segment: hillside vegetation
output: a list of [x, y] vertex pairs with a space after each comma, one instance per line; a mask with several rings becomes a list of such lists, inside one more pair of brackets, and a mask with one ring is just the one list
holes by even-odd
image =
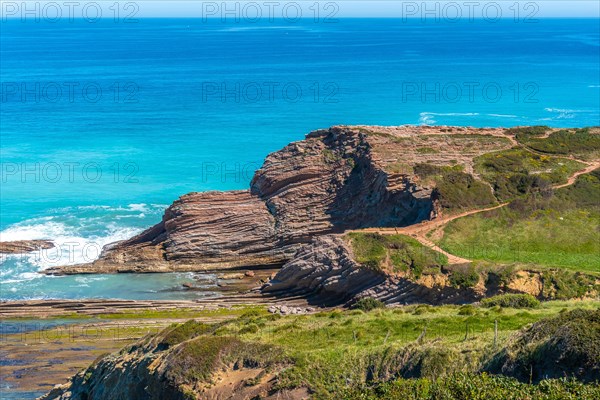
[[477, 260], [485, 260], [494, 262], [527, 264], [551, 267], [561, 267], [577, 271], [600, 272], [600, 169], [592, 173], [580, 176], [575, 184], [555, 191], [537, 195], [533, 194], [524, 198], [513, 201], [508, 207], [466, 217], [453, 221], [446, 226], [441, 243], [441, 247], [453, 254]]
[[391, 235], [385, 236], [374, 233], [348, 233], [347, 238], [352, 248], [355, 260], [365, 266], [375, 270], [390, 273], [407, 272], [417, 279], [424, 273], [434, 274], [440, 272], [442, 266], [446, 265], [448, 261], [446, 256], [426, 247], [413, 238], [403, 235]]
[[[259, 398], [274, 397], [299, 390], [315, 399], [491, 399], [513, 398], [560, 399], [564, 398], [593, 399], [600, 395], [598, 383], [584, 385], [572, 379], [581, 379], [589, 383], [600, 380], [600, 358], [596, 357], [600, 326], [598, 322], [598, 303], [555, 302], [524, 310], [500, 307], [482, 308], [475, 306], [410, 306], [391, 309], [376, 308], [369, 312], [336, 310], [308, 315], [283, 316], [251, 311], [235, 320], [209, 325], [193, 321], [174, 326], [99, 361], [75, 377], [69, 390], [80, 398], [92, 398], [100, 393], [118, 396], [115, 387], [139, 395], [149, 388], [157, 388], [148, 398], [193, 399], [207, 398], [233, 386], [240, 393], [255, 393]], [[534, 370], [533, 375], [521, 372]], [[496, 322], [498, 334], [493, 333]], [[123, 369], [114, 368], [123, 363]]]
[[[551, 133], [545, 137], [544, 135], [548, 131], [543, 127], [531, 127], [534, 129], [525, 129], [517, 132], [516, 137], [517, 140], [531, 149], [543, 153], [558, 155], [572, 155], [581, 158], [598, 158], [600, 155], [600, 136], [596, 128], [562, 129]], [[540, 134], [541, 130], [547, 131]]]

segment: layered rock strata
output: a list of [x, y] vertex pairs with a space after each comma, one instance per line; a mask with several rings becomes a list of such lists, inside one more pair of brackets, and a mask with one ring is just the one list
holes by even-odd
[[19, 241], [14, 241], [0, 242], [0, 253], [5, 254], [18, 254], [27, 253], [40, 250], [53, 248], [55, 246], [52, 241], [44, 240], [23, 240]]
[[[386, 166], [384, 152], [374, 151], [375, 148], [397, 152], [402, 150], [401, 143], [396, 137], [370, 133], [361, 128], [336, 127], [310, 133], [305, 140], [293, 143], [268, 156], [252, 180], [250, 189], [245, 191], [191, 193], [181, 197], [167, 209], [160, 223], [130, 239], [106, 246], [98, 260], [90, 264], [48, 269], [46, 274], [139, 272], [194, 271], [268, 265], [281, 265], [291, 258], [301, 245], [307, 243], [315, 236], [366, 227], [405, 226], [430, 218], [435, 208], [433, 188], [421, 185], [415, 175], [404, 171], [396, 172]], [[402, 154], [396, 154], [396, 158], [402, 158]]]
[[473, 158], [484, 153], [510, 147], [511, 142], [502, 129], [403, 126], [391, 127], [342, 126], [311, 132], [304, 140], [292, 143], [268, 156], [253, 178], [249, 190], [239, 191], [192, 193], [183, 196], [167, 209], [161, 222], [133, 238], [106, 246], [98, 260], [90, 264], [53, 268], [45, 271], [49, 274], [136, 272], [195, 271], [243, 267], [280, 266], [290, 259], [300, 247], [316, 236], [369, 227], [396, 227], [407, 226], [438, 215], [436, 193], [430, 183], [421, 182], [411, 169], [415, 164], [425, 162], [436, 165], [462, 165], [465, 171], [472, 171]]
[[266, 295], [286, 297], [293, 296], [304, 296], [311, 302], [318, 304], [338, 305], [342, 304], [349, 305], [361, 298], [366, 297], [377, 299], [389, 305], [396, 304], [424, 303], [437, 304], [457, 304], [476, 301], [482, 297], [482, 293], [472, 288], [460, 289], [452, 287], [442, 275], [436, 277], [428, 276], [416, 280], [387, 274], [361, 265], [355, 261], [350, 248], [340, 235], [329, 235], [315, 238], [310, 244], [301, 248], [292, 260], [286, 263], [273, 279], [261, 288], [261, 292]]

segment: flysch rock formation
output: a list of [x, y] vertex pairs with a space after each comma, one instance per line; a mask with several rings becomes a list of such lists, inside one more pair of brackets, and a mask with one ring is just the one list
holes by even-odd
[[285, 264], [275, 277], [260, 289], [263, 294], [277, 297], [304, 296], [311, 303], [322, 305], [348, 305], [364, 297], [374, 298], [390, 305], [395, 304], [427, 303], [434, 304], [451, 304], [478, 301], [483, 294], [471, 288], [463, 289], [454, 288], [444, 281], [444, 274], [434, 277], [430, 276], [415, 280], [391, 275], [365, 267], [355, 261], [350, 248], [340, 235], [326, 235], [314, 238], [311, 243], [301, 248], [292, 259]]
[[[405, 226], [429, 219], [438, 212], [434, 188], [423, 184], [413, 172], [411, 166], [423, 162], [441, 165], [463, 164], [466, 171], [472, 170], [472, 158], [487, 152], [510, 147], [510, 141], [503, 134], [503, 129], [490, 129], [404, 126], [400, 127], [339, 127], [311, 132], [304, 140], [292, 143], [268, 156], [253, 178], [249, 190], [239, 191], [192, 193], [183, 196], [167, 209], [160, 223], [130, 239], [107, 245], [98, 260], [93, 263], [47, 269], [46, 274], [194, 271], [282, 265], [292, 257], [302, 244], [309, 243], [313, 237], [367, 227]], [[427, 145], [427, 155], [415, 150]], [[485, 136], [485, 141], [472, 139]]]

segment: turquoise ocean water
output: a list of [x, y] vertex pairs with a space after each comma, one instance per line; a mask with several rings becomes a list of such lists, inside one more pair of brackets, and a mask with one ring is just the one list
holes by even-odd
[[[67, 298], [194, 298], [204, 294], [179, 291], [180, 283], [193, 279], [193, 274], [45, 277], [36, 272], [45, 267], [92, 260], [104, 244], [129, 237], [160, 220], [164, 208], [182, 194], [192, 191], [244, 189], [265, 156], [312, 130], [338, 124], [400, 125], [405, 124], [504, 126], [541, 124], [559, 127], [599, 125], [600, 91], [600, 27], [597, 19], [540, 19], [533, 23], [475, 21], [427, 23], [421, 21], [342, 19], [324, 24], [308, 20], [227, 23], [194, 19], [142, 19], [128, 25], [109, 20], [48, 23], [2, 22], [0, 40], [1, 73], [0, 132], [1, 145], [0, 240], [53, 239], [58, 249], [24, 256], [2, 257], [0, 271], [0, 299]], [[214, 283], [214, 276], [203, 276], [207, 289]]]

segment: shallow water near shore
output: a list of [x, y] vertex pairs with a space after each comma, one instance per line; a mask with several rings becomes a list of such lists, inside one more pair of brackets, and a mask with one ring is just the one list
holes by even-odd
[[[131, 299], [196, 299], [214, 288], [213, 276], [182, 274], [49, 277], [36, 273], [46, 267], [92, 261], [106, 243], [125, 239], [160, 221], [164, 209], [181, 195], [191, 191], [245, 189], [265, 156], [312, 130], [338, 124], [363, 124], [382, 125], [424, 124], [486, 126], [547, 125], [558, 127], [599, 125], [600, 83], [598, 76], [599, 25], [592, 19], [539, 19], [536, 23], [488, 22], [422, 24], [418, 21], [341, 19], [334, 23], [272, 21], [257, 24], [177, 19], [140, 19], [136, 24], [116, 24], [109, 21], [23, 24], [15, 20], [1, 25], [2, 82], [19, 84], [3, 94], [1, 111], [2, 173], [0, 240], [52, 239], [58, 248], [42, 253], [2, 257], [0, 269], [0, 300], [108, 298]], [[64, 86], [70, 82], [101, 89], [102, 96], [94, 102], [80, 89], [71, 100]], [[182, 291], [181, 283], [201, 278], [207, 292]], [[23, 83], [30, 90], [20, 94]], [[56, 97], [57, 85], [64, 90]]]

